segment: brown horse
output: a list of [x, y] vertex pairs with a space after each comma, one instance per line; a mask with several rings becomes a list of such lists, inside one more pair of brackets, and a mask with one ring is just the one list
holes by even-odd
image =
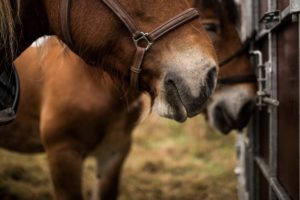
[[[255, 105], [256, 91], [256, 85], [253, 80], [244, 82], [241, 79], [241, 83], [229, 84], [219, 84], [216, 91], [210, 100], [207, 106], [207, 115], [209, 123], [223, 133], [228, 133], [233, 129], [241, 130], [246, 126], [250, 118]], [[216, 49], [219, 60], [222, 61], [227, 59], [242, 47], [241, 41], [238, 33], [239, 19], [240, 18], [237, 5], [233, 0], [212, 0], [208, 1], [202, 0], [196, 0], [196, 7], [199, 7], [203, 16], [202, 23], [206, 29], [210, 36]], [[231, 77], [255, 75], [251, 66], [248, 57], [246, 53], [237, 56], [220, 68], [219, 79], [226, 79]]]
[[[130, 75], [130, 66], [134, 57], [135, 49], [130, 32], [121, 21], [103, 1], [83, 0], [71, 2], [70, 0], [45, 0], [41, 1], [27, 0], [1, 0], [0, 5], [0, 73], [4, 70], [3, 66], [10, 66], [13, 59], [17, 56], [35, 40], [39, 37], [44, 35], [55, 34], [63, 41], [70, 44], [71, 49], [87, 62], [123, 77], [126, 82]], [[198, 113], [202, 104], [213, 89], [217, 71], [216, 60], [213, 47], [205, 32], [197, 24], [196, 20], [191, 20], [188, 24], [183, 25], [155, 43], [144, 59], [143, 72], [140, 78], [141, 91], [149, 91], [153, 96], [158, 95], [161, 101], [157, 103], [161, 109], [161, 114], [179, 120], [185, 120], [186, 116], [192, 116]], [[179, 0], [175, 2], [170, 0], [126, 0], [121, 2], [126, 13], [131, 16], [139, 29], [148, 32], [178, 14], [191, 7], [192, 2], [185, 0]], [[160, 86], [165, 85], [168, 89], [161, 91], [156, 91], [157, 82], [152, 81], [154, 77], [158, 77], [166, 83], [159, 82]], [[170, 106], [166, 96], [170, 99], [177, 98], [176, 105]], [[0, 113], [0, 122], [5, 122], [5, 113]], [[7, 102], [3, 102], [4, 106], [0, 107], [0, 111], [5, 110]], [[173, 110], [174, 106], [181, 110], [179, 114]], [[186, 74], [187, 80], [177, 74]], [[200, 100], [196, 104], [192, 103], [195, 98]], [[105, 2], [117, 2], [117, 0], [109, 0]], [[0, 90], [0, 99], [4, 98]], [[173, 97], [169, 97], [172, 89]], [[187, 86], [188, 90], [180, 89]], [[183, 37], [175, 37], [179, 34]], [[178, 102], [182, 100], [184, 105]], [[65, 7], [70, 9], [62, 9]]]
[[[99, 68], [91, 68], [78, 57], [68, 49], [62, 47], [60, 42], [53, 38], [40, 48], [31, 48], [24, 52], [15, 62], [21, 81], [21, 93], [19, 113], [15, 121], [8, 125], [0, 128], [0, 146], [13, 151], [33, 153], [45, 150], [48, 156], [51, 173], [57, 199], [82, 199], [81, 188], [81, 172], [84, 159], [89, 155], [95, 155], [98, 161], [100, 179], [96, 190], [97, 198], [106, 199], [116, 199], [117, 193], [119, 176], [122, 165], [130, 147], [132, 130], [136, 125], [142, 109], [142, 105], [139, 101], [139, 94], [116, 74], [110, 74]], [[45, 54], [39, 49], [44, 48]]]
[[[130, 86], [129, 75], [130, 56], [134, 53], [134, 47], [121, 31], [118, 39], [113, 36], [116, 32], [111, 32], [112, 39], [107, 39], [105, 50], [99, 67], [91, 67], [65, 47], [64, 49], [56, 39], [51, 39], [41, 48], [32, 48], [28, 50], [16, 61], [17, 69], [20, 74], [21, 86], [20, 110], [16, 120], [12, 124], [0, 128], [0, 146], [15, 151], [33, 153], [45, 150], [48, 156], [52, 178], [57, 199], [82, 199], [81, 186], [81, 177], [82, 163], [87, 156], [93, 154], [97, 157], [100, 177], [98, 195], [103, 199], [116, 199], [117, 195], [118, 183], [121, 167], [130, 147], [131, 138], [130, 134], [137, 122], [141, 109], [141, 105], [138, 101], [140, 93]], [[206, 33], [201, 27], [199, 20], [193, 20], [170, 33], [152, 46], [143, 62], [139, 85], [142, 91], [147, 91], [150, 95], [154, 105], [154, 109], [163, 116], [182, 121], [199, 113], [203, 105], [215, 87], [217, 67], [214, 50]], [[138, 24], [146, 30], [152, 29], [181, 10], [185, 10], [190, 4], [179, 1], [173, 5], [173, 1], [160, 1], [159, 6], [166, 5], [159, 9], [149, 9], [157, 2], [139, 1], [132, 5], [123, 3]], [[46, 49], [47, 53], [42, 53], [41, 49]], [[118, 44], [113, 43], [118, 40]]]
[[[142, 107], [135, 92], [129, 87], [128, 83], [120, 81], [123, 77], [98, 68], [91, 68], [68, 49], [64, 49], [56, 39], [50, 39], [41, 49], [45, 48], [48, 53], [44, 53], [38, 48], [30, 48], [16, 61], [17, 69], [20, 74], [22, 91], [19, 114], [15, 122], [6, 127], [0, 128], [0, 146], [16, 151], [32, 153], [46, 150], [48, 156], [56, 195], [58, 199], [81, 199], [81, 174], [82, 162], [87, 155], [95, 155], [98, 161], [100, 179], [95, 191], [95, 199], [99, 196], [103, 199], [115, 199], [117, 195], [118, 181], [121, 167], [130, 147], [132, 129], [136, 126]], [[215, 40], [215, 45], [228, 44], [225, 40]], [[230, 75], [238, 70], [239, 64], [231, 67]], [[201, 7], [203, 11], [211, 11], [211, 7]], [[210, 34], [214, 34], [207, 24], [205, 25]], [[208, 15], [204, 15], [205, 19], [210, 19]], [[222, 23], [222, 27], [228, 25]]]

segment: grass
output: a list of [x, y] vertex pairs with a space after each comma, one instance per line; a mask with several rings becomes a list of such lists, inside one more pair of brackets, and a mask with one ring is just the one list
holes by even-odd
[[[134, 143], [130, 155], [125, 164], [122, 177], [120, 200], [236, 200], [236, 183], [235, 176], [233, 172], [236, 162], [234, 152], [234, 135], [227, 136], [223, 136], [206, 126], [203, 117], [200, 116], [190, 120], [183, 124], [179, 124], [175, 122], [157, 117], [152, 116], [145, 119], [138, 128], [134, 131]], [[45, 155], [32, 156], [15, 154], [4, 150], [0, 150], [0, 200], [47, 200], [52, 199], [51, 193], [52, 189]], [[90, 196], [95, 179], [94, 172], [95, 168], [93, 159], [88, 159], [85, 164], [84, 179], [84, 189], [86, 196]]]

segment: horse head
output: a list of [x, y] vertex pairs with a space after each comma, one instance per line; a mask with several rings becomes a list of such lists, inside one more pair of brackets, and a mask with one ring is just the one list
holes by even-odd
[[[135, 49], [130, 32], [122, 22], [104, 2], [121, 4], [125, 11], [133, 20], [139, 29], [144, 32], [149, 32], [176, 15], [192, 7], [192, 0], [155, 0], [151, 1], [145, 0], [127, 0], [120, 2], [116, 0], [79, 0], [75, 1], [69, 0], [45, 0], [37, 2], [32, 0], [19, 0], [15, 1], [3, 0], [0, 4], [0, 16], [10, 16], [0, 18], [0, 40], [5, 42], [0, 48], [0, 58], [1, 69], [5, 66], [10, 66], [13, 60], [35, 40], [44, 35], [56, 35], [84, 60], [91, 65], [100, 67], [128, 82], [130, 78], [130, 67], [134, 59]], [[142, 68], [139, 78], [140, 92], [146, 91], [150, 94], [154, 104], [154, 109], [162, 116], [182, 121], [197, 114], [201, 111], [204, 104], [215, 88], [218, 70], [215, 52], [210, 39], [198, 20], [192, 19], [168, 33], [154, 43], [143, 59]], [[64, 29], [67, 29], [70, 36], [66, 38]], [[4, 61], [3, 57], [10, 57]]]
[[[193, 19], [185, 23], [161, 37], [155, 42], [147, 52], [142, 62], [138, 83], [140, 92], [148, 92], [151, 96], [154, 105], [154, 109], [159, 115], [179, 121], [185, 121], [187, 117], [192, 117], [201, 112], [204, 104], [215, 89], [218, 69], [215, 52], [210, 39], [198, 19]], [[73, 2], [69, 10], [70, 20], [70, 32], [74, 43], [70, 47], [87, 62], [92, 65], [99, 66], [112, 74], [122, 78], [128, 84], [131, 74], [130, 67], [132, 64], [136, 49], [132, 40], [132, 35], [122, 21], [101, 1], [91, 1], [82, 0]], [[161, 25], [168, 20], [189, 8], [193, 5], [187, 1], [159, 0], [148, 1], [146, 0], [128, 0], [120, 2], [121, 6], [132, 19], [138, 28], [140, 30], [146, 33], [150, 32]], [[54, 20], [58, 18], [59, 12], [51, 16], [55, 32], [59, 33], [61, 37], [63, 33], [59, 24]], [[56, 9], [60, 1], [50, 1], [45, 1], [47, 10]]]
[[[235, 129], [241, 130], [246, 126], [251, 116], [255, 103], [255, 94], [256, 88], [254, 83], [249, 83], [241, 81], [241, 83], [227, 84], [218, 84], [216, 91], [212, 96], [207, 106], [206, 112], [209, 123], [223, 133], [227, 133], [232, 130]], [[201, 0], [196, 2], [196, 7], [200, 8], [203, 15], [202, 23], [212, 40], [216, 49], [219, 61], [225, 60], [243, 47], [237, 29], [239, 22], [239, 12], [236, 3], [232, 0], [225, 0], [219, 1], [215, 0], [209, 1]], [[221, 67], [220, 66], [219, 77], [220, 80], [232, 77], [254, 75], [253, 71], [246, 53], [235, 57]]]

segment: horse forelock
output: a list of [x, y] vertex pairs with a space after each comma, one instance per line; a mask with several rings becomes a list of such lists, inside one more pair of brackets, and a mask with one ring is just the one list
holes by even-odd
[[239, 23], [239, 15], [240, 15], [237, 2], [235, 1], [237, 0], [194, 0], [194, 6], [197, 8], [208, 9], [212, 9], [213, 11], [221, 21], [224, 17], [228, 18], [230, 22], [237, 26]]
[[215, 14], [216, 14], [218, 18], [221, 18], [222, 11], [220, 2], [218, 1], [220, 0], [194, 0], [194, 6], [197, 8], [201, 8], [201, 10], [212, 9]]
[[[15, 32], [16, 24], [19, 23], [19, 20], [20, 0], [13, 1], [7, 0], [1, 0], [0, 3], [0, 49], [4, 49], [5, 55], [0, 55], [5, 57], [0, 58], [6, 60], [4, 61], [12, 62], [14, 58], [16, 53], [17, 43], [16, 30]], [[11, 2], [15, 2], [15, 5], [12, 5]], [[16, 8], [15, 13], [13, 8]]]
[[239, 25], [240, 21], [239, 22], [240, 16], [240, 14], [238, 6], [238, 1], [234, 0], [221, 0], [221, 3], [224, 8], [225, 11], [230, 21], [235, 25]]

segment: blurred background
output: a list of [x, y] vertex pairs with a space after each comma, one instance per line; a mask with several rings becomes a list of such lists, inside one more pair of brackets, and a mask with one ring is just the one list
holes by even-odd
[[[121, 191], [120, 200], [232, 200], [237, 199], [236, 194], [236, 180], [234, 172], [234, 168], [236, 164], [235, 153], [235, 134], [225, 136], [215, 131], [206, 125], [204, 117], [200, 116], [189, 120], [183, 124], [181, 124], [152, 115], [144, 116], [139, 126], [134, 132], [134, 142], [129, 156], [124, 167], [121, 182]], [[34, 156], [21, 154], [16, 154], [0, 149], [0, 200], [47, 200], [52, 199], [52, 188], [45, 154], [38, 155]], [[95, 161], [91, 158], [85, 162], [84, 179], [85, 196], [90, 197], [92, 188], [95, 181]]]

